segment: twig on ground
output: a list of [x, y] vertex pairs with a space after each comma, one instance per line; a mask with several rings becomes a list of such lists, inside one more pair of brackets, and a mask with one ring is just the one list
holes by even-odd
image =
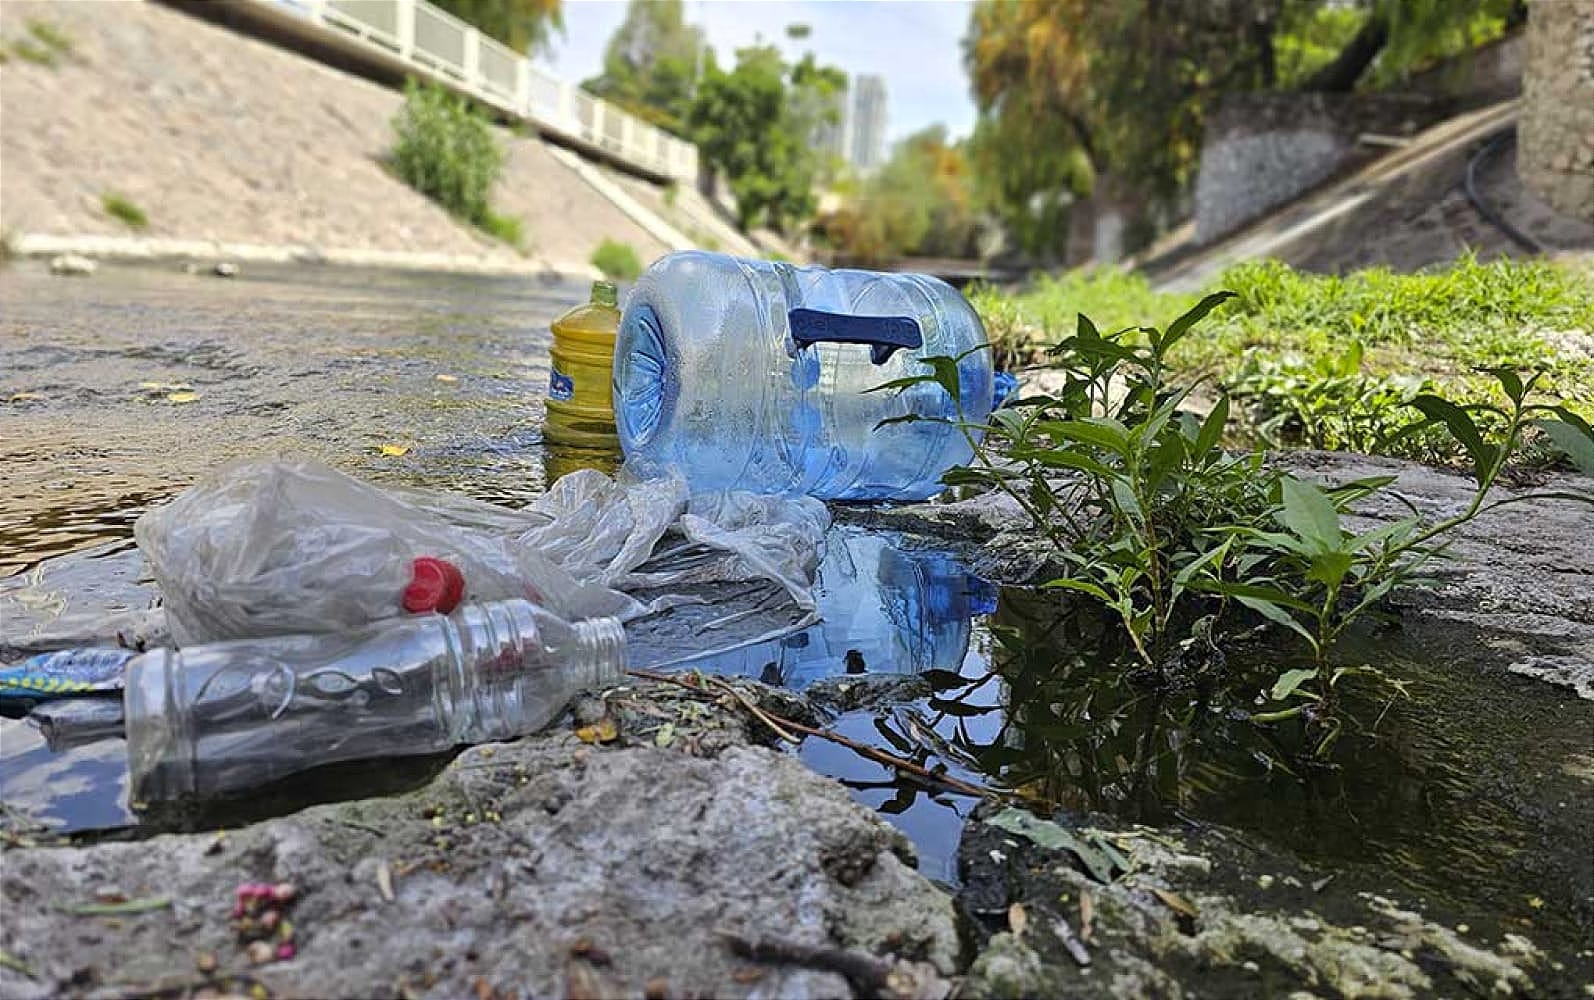
[[[729, 690], [741, 704], [782, 738], [798, 742], [791, 734], [796, 733], [826, 740], [845, 747], [880, 764], [906, 772], [926, 781], [941, 785], [951, 790], [978, 798], [995, 797], [996, 792], [926, 768], [921, 765], [828, 730], [820, 729], [765, 712], [726, 682], [713, 678], [703, 679]], [[633, 668], [627, 673], [640, 679], [670, 684], [703, 694], [712, 693], [707, 683], [700, 684], [690, 679]]]
[[750, 940], [722, 930], [721, 935], [733, 953], [748, 960], [773, 964], [797, 965], [836, 973], [844, 977], [862, 996], [878, 996], [886, 994], [893, 965], [889, 962], [863, 953], [840, 948], [809, 945], [794, 941], [770, 938]]

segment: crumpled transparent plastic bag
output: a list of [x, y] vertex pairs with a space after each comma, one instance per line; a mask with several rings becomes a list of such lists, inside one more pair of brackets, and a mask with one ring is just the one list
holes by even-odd
[[[732, 581], [767, 580], [804, 611], [815, 608], [812, 587], [829, 514], [817, 500], [734, 493], [690, 497], [680, 478], [619, 482], [590, 469], [570, 474], [526, 510], [515, 510], [452, 495], [410, 490], [383, 490], [314, 461], [264, 461], [232, 467], [138, 518], [134, 534], [162, 590], [171, 636], [178, 644], [348, 629], [404, 613], [401, 602], [416, 557], [445, 559], [462, 571], [467, 601], [526, 597], [570, 621], [608, 615], [628, 620], [683, 601], [702, 600], [691, 588]], [[627, 591], [649, 590], [645, 601]]]

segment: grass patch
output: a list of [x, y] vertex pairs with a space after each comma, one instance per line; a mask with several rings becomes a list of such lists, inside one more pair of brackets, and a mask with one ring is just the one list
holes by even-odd
[[[1420, 393], [1441, 391], [1463, 404], [1503, 402], [1499, 383], [1487, 370], [1503, 366], [1544, 372], [1538, 387], [1587, 417], [1594, 414], [1594, 277], [1555, 262], [1502, 260], [1484, 264], [1468, 256], [1443, 269], [1411, 275], [1374, 268], [1341, 276], [1306, 274], [1269, 260], [1232, 267], [1211, 285], [1238, 293], [1168, 355], [1185, 385], [1200, 380], [1228, 390], [1235, 404], [1230, 432], [1263, 444], [1352, 450], [1444, 462], [1458, 458], [1455, 441], [1440, 433], [1393, 436], [1411, 420], [1407, 404]], [[1013, 368], [1034, 362], [1073, 329], [1077, 313], [1096, 316], [1105, 331], [1149, 325], [1189, 308], [1198, 296], [1155, 292], [1141, 276], [1097, 269], [1040, 277], [1016, 296], [979, 288], [969, 298], [986, 323], [999, 362]]]
[[28, 37], [13, 41], [8, 52], [0, 48], [0, 63], [6, 62], [12, 55], [26, 62], [53, 68], [65, 58], [71, 56], [75, 48], [73, 39], [60, 28], [47, 22], [31, 18], [27, 23]]
[[30, 19], [27, 23], [28, 33], [48, 50], [59, 56], [71, 55], [76, 45], [69, 35], [58, 26], [36, 19]]
[[102, 209], [109, 215], [135, 230], [142, 230], [148, 227], [148, 217], [140, 207], [122, 194], [112, 191], [102, 192], [101, 201]]
[[504, 215], [489, 210], [479, 227], [490, 235], [523, 252], [526, 248], [524, 221], [521, 217]]
[[28, 39], [22, 39], [11, 42], [9, 53], [26, 62], [47, 67], [55, 67], [58, 63], [58, 57], [48, 49], [35, 43]]
[[612, 280], [633, 281], [642, 274], [642, 266], [636, 250], [629, 244], [611, 239], [606, 237], [590, 256], [590, 263], [606, 277]]

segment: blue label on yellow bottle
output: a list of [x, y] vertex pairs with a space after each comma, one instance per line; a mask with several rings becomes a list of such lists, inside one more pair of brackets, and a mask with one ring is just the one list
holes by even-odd
[[572, 398], [574, 387], [573, 379], [569, 376], [555, 368], [550, 369], [549, 398], [559, 401], [567, 401]]

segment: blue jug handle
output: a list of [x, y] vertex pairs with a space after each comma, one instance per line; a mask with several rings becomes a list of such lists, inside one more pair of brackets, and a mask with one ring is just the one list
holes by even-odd
[[886, 363], [895, 351], [902, 348], [917, 349], [923, 345], [922, 332], [916, 319], [904, 316], [862, 316], [797, 307], [788, 312], [789, 333], [800, 350], [818, 342], [861, 344], [870, 346], [872, 363], [878, 366]]

